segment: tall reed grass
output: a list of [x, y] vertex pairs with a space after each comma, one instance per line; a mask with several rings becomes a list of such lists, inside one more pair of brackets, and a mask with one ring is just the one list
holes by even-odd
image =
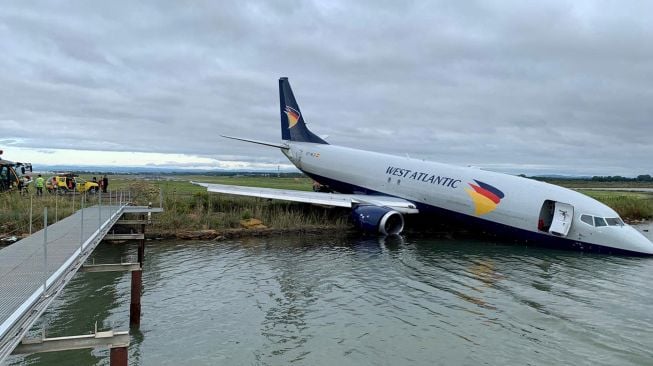
[[[30, 229], [30, 206], [31, 208], [31, 221], [32, 233], [43, 228], [44, 209], [47, 207], [48, 211], [48, 226], [70, 215], [80, 209], [80, 195], [72, 196], [65, 196], [51, 195], [47, 193], [40, 197], [33, 194], [23, 195], [12, 191], [0, 193], [0, 234], [7, 235], [19, 235], [28, 234]], [[94, 205], [97, 201], [97, 197], [88, 197], [87, 205]]]
[[240, 227], [240, 220], [254, 218], [261, 220], [265, 226], [280, 229], [286, 229], [299, 228], [307, 226], [327, 226], [345, 229], [347, 225], [349, 211], [340, 209], [318, 207], [306, 204], [247, 197], [243, 197], [202, 192], [190, 193], [183, 193], [169, 192], [165, 194], [164, 205], [164, 212], [158, 215], [154, 229], [167, 230], [178, 228], [185, 230], [212, 229], [223, 229]]
[[617, 192], [603, 193], [594, 193], [591, 191], [585, 193], [600, 201], [613, 209], [623, 218], [629, 220], [634, 220], [649, 219], [653, 218], [653, 195], [639, 194], [626, 194]]

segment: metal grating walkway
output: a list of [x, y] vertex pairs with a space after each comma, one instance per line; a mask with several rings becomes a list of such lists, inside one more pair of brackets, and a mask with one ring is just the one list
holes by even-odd
[[[162, 210], [136, 206], [114, 205], [112, 206], [94, 206], [86, 208], [48, 227], [46, 232], [41, 230], [28, 237], [0, 250], [0, 363], [8, 356], [51, 301], [64, 287], [111, 228], [124, 212], [158, 212]], [[47, 246], [44, 246], [44, 238], [47, 234]]]

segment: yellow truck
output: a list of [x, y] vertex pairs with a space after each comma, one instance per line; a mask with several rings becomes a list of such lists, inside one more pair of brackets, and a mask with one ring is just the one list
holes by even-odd
[[49, 193], [55, 193], [64, 194], [70, 192], [77, 191], [81, 193], [87, 192], [92, 193], [97, 193], [99, 190], [99, 184], [96, 182], [84, 180], [77, 175], [72, 173], [59, 173], [56, 175], [51, 177], [46, 180], [46, 188]]

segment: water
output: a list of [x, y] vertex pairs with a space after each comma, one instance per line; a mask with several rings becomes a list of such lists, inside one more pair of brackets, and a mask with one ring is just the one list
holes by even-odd
[[[507, 364], [532, 365], [649, 365], [653, 363], [653, 285], [653, 258], [606, 256], [476, 241], [437, 239], [412, 239], [380, 241], [376, 239], [312, 237], [277, 237], [218, 242], [197, 242], [149, 241], [144, 272], [143, 315], [140, 331], [133, 331], [129, 353], [130, 364], [147, 365], [404, 365], [500, 365]], [[49, 337], [89, 332], [97, 320], [99, 329], [128, 327], [130, 279], [128, 274], [112, 273], [79, 274], [40, 322]], [[108, 365], [108, 350], [83, 350], [11, 358], [9, 364], [60, 365]], [[110, 262], [135, 253], [133, 246], [104, 244], [95, 255], [98, 262]]]

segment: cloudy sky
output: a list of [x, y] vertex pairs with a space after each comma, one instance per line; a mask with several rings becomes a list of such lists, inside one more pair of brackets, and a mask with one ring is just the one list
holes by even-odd
[[355, 1], [117, 1], [5, 1], [0, 10], [0, 148], [5, 150], [4, 158], [43, 164], [154, 165], [211, 168], [287, 168], [287, 161], [278, 150], [219, 138], [225, 134], [279, 142], [278, 77], [288, 75], [308, 126], [318, 135], [327, 135], [330, 143], [506, 172], [619, 175], [653, 174], [653, 3], [644, 1]]

